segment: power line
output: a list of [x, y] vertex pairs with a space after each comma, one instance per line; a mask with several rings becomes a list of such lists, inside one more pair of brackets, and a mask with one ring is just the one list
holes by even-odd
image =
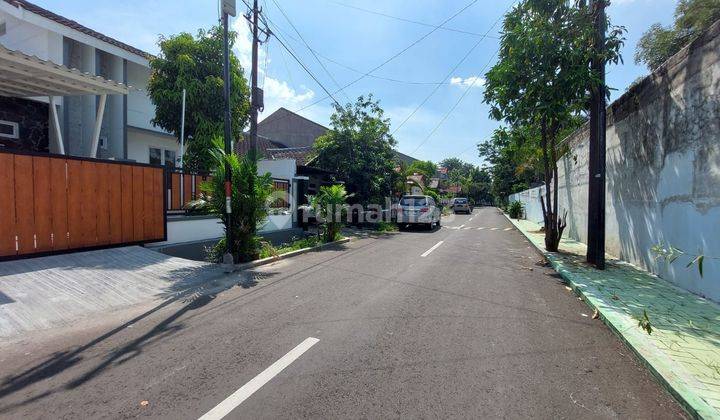
[[[438, 123], [431, 131], [425, 139], [413, 150], [412, 154], [416, 153], [435, 133], [439, 128], [447, 119], [457, 107], [464, 98], [475, 85], [480, 78], [476, 77], [472, 82], [465, 90], [452, 107], [448, 111]], [[482, 74], [492, 61], [500, 50], [499, 48], [492, 56], [490, 59], [481, 70], [479, 74]]]
[[[437, 91], [441, 85], [439, 83], [424, 99], [395, 129], [392, 134], [396, 133], [403, 126], [414, 116]], [[441, 83], [443, 83], [454, 74], [457, 69], [480, 44], [485, 38], [481, 37], [460, 60], [446, 75], [442, 80]], [[485, 33], [486, 36], [492, 31], [502, 18], [504, 16], [504, 12]], [[477, 81], [479, 76], [476, 76], [473, 80], [473, 84]]]
[[[272, 2], [277, 8], [281, 13], [285, 19], [290, 25], [305, 46], [311, 53], [315, 59], [338, 88], [340, 88], [340, 85], [315, 52], [310, 46], [285, 12], [276, 0], [272, 0]], [[350, 99], [344, 91], [343, 94], [349, 102]]]
[[463, 30], [453, 28], [441, 27], [428, 23], [405, 18], [391, 15], [373, 10], [363, 8], [347, 4], [337, 1], [329, 0], [330, 2], [340, 6], [384, 17], [418, 25], [438, 28], [447, 31], [482, 37], [483, 38], [490, 38], [497, 39], [497, 37], [484, 35], [479, 33]]
[[[381, 63], [369, 71], [365, 73], [360, 77], [343, 86], [342, 88], [334, 93], [338, 93], [343, 90], [355, 84], [384, 66], [389, 63], [402, 54], [425, 39], [440, 28], [445, 24], [456, 17], [478, 1], [479, 0], [473, 0], [466, 5], [451, 16], [443, 21], [439, 26], [435, 27], [430, 31]], [[300, 112], [321, 102], [329, 97], [332, 98], [328, 91], [328, 95], [321, 98], [293, 112]]]
[[[436, 84], [446, 85], [451, 83], [442, 83], [426, 81], [410, 81], [370, 74], [366, 77], [397, 83], [413, 85], [438, 85]], [[333, 59], [323, 54], [319, 51], [315, 49], [309, 48], [312, 51], [318, 56], [323, 59], [347, 70], [360, 74], [364, 74], [367, 72], [352, 67]], [[288, 34], [276, 25], [274, 25], [275, 31], [283, 34], [283, 36], [299, 43], [300, 41], [291, 35]]]
[[327, 95], [323, 100], [329, 97], [340, 107], [340, 104], [329, 91], [305, 65], [290, 49], [274, 32], [270, 31], [270, 33], [291, 56], [294, 60], [295, 59], [298, 63], [319, 86], [324, 90]]

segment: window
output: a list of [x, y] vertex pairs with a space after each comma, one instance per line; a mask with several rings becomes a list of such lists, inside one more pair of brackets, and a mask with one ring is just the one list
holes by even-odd
[[161, 149], [157, 148], [152, 148], [152, 146], [149, 150], [149, 163], [153, 165], [162, 165], [162, 153]]
[[403, 197], [399, 204], [402, 206], [408, 206], [412, 207], [421, 206], [419, 207], [427, 206], [427, 200], [426, 198], [421, 196], [414, 197], [410, 196], [412, 197]]
[[290, 185], [289, 181], [285, 180], [273, 180], [273, 190], [274, 188], [273, 196], [275, 199], [273, 203], [271, 204], [271, 208], [290, 208], [289, 199], [289, 193]]
[[164, 153], [165, 166], [172, 168], [175, 168], [176, 164], [176, 152], [171, 150], [165, 150]]
[[0, 120], [0, 137], [2, 138], [19, 139], [19, 124], [15, 122]]

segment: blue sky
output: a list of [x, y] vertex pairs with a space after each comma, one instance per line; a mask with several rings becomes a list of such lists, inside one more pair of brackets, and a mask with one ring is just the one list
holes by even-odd
[[[356, 0], [276, 0], [311, 47], [325, 57], [361, 72], [368, 72], [434, 29], [347, 7], [354, 6], [415, 21], [439, 24], [466, 6], [471, 0], [390, 0], [378, 3]], [[372, 74], [413, 84], [367, 77], [335, 96], [342, 103], [361, 95], [371, 93], [378, 99], [395, 127], [408, 117], [435, 87], [432, 83], [440, 82], [481, 37], [475, 34], [488, 33], [495, 38], [502, 24], [498, 20], [515, 0], [479, 0], [444, 26], [471, 33], [437, 30]], [[487, 139], [499, 123], [489, 119], [487, 106], [483, 104], [482, 74], [494, 62], [499, 40], [486, 37], [425, 104], [395, 134], [400, 151], [418, 158], [437, 162], [453, 155], [477, 164], [482, 163], [475, 151], [475, 144]], [[92, 28], [149, 52], [157, 54], [156, 37], [211, 26], [217, 22], [217, 6], [215, 0], [72, 0], [34, 0], [40, 5]], [[261, 119], [281, 106], [297, 111], [326, 94], [272, 38], [261, 54], [261, 79], [266, 93], [266, 109]], [[671, 23], [676, 0], [614, 0], [609, 10], [613, 23], [627, 27], [627, 41], [623, 51], [625, 65], [608, 68], [608, 84], [617, 89], [612, 98], [618, 97], [635, 79], [648, 73], [646, 69], [633, 63], [636, 41], [653, 22]], [[266, 14], [301, 60], [332, 93], [338, 88], [333, 79], [343, 86], [363, 75], [321, 58], [332, 77], [327, 74], [303, 44], [287, 37], [299, 38], [272, 0], [259, 0]], [[250, 50], [249, 31], [241, 17], [232, 23], [241, 35], [236, 50], [244, 64], [249, 64]], [[326, 100], [299, 113], [327, 126], [332, 110], [330, 100]], [[430, 134], [467, 89], [467, 94], [434, 133]], [[466, 88], [475, 77], [479, 78], [472, 88]], [[238, 9], [244, 9], [243, 3], [238, 0]]]

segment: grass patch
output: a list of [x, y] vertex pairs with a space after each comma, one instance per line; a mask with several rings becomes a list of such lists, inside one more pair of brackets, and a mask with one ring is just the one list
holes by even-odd
[[377, 223], [376, 230], [379, 232], [397, 232], [399, 229], [397, 224], [395, 223], [381, 221]]
[[291, 242], [282, 244], [278, 248], [265, 241], [262, 245], [262, 248], [260, 252], [260, 257], [261, 259], [278, 256], [284, 254], [302, 249], [314, 247], [321, 244], [323, 242], [315, 236], [299, 239], [294, 238]]

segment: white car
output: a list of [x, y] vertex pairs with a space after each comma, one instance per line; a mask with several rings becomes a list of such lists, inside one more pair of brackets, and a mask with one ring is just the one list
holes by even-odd
[[422, 225], [431, 230], [435, 226], [440, 227], [441, 223], [441, 210], [436, 204], [433, 198], [429, 196], [419, 195], [410, 195], [402, 197], [397, 208], [397, 222], [401, 230], [409, 225]]

